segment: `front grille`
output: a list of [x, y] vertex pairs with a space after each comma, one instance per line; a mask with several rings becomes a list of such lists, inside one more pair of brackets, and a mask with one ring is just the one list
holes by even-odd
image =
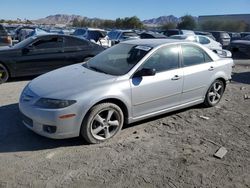
[[24, 123], [30, 127], [33, 127], [33, 120], [23, 114], [22, 115], [22, 119], [23, 123]]

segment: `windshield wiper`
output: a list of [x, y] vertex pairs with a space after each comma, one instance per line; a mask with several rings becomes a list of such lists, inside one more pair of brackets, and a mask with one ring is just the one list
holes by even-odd
[[88, 66], [88, 68], [97, 72], [98, 72], [102, 73], [107, 74], [106, 72], [96, 67], [90, 66]]

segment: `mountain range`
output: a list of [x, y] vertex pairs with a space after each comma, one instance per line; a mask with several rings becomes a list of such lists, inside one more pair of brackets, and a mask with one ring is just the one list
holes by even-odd
[[[68, 25], [72, 24], [73, 20], [75, 19], [79, 20], [79, 21], [84, 19], [87, 20], [94, 20], [92, 21], [98, 20], [102, 20], [98, 18], [91, 18], [85, 17], [78, 15], [73, 15], [59, 14], [55, 14], [57, 15], [52, 15], [48, 16], [45, 18], [34, 20], [31, 22], [38, 24], [59, 24]], [[180, 20], [181, 19], [172, 15], [168, 15], [170, 16], [163, 16], [156, 18], [149, 19], [147, 20], [142, 20], [143, 24], [150, 26], [156, 26], [163, 25], [170, 22], [178, 23]]]

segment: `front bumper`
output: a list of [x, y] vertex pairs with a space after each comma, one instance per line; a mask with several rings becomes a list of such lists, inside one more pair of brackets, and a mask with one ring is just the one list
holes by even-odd
[[[79, 136], [80, 132], [81, 124], [82, 122], [81, 113], [77, 113], [78, 108], [76, 103], [66, 108], [60, 109], [45, 109], [37, 107], [33, 104], [40, 98], [32, 94], [28, 101], [24, 93], [20, 96], [19, 105], [19, 111], [23, 114], [22, 123], [28, 128], [40, 135], [50, 138], [57, 139], [70, 138]], [[59, 117], [67, 114], [77, 114], [73, 117], [68, 118], [62, 119]], [[52, 127], [56, 130], [51, 132], [45, 129], [45, 127]]]

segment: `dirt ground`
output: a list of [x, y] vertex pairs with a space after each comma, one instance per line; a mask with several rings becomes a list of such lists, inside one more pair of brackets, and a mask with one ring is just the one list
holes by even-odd
[[[16, 80], [0, 85], [0, 187], [110, 187], [152, 187], [187, 188], [214, 187], [245, 188], [250, 188], [250, 99], [245, 99], [244, 95], [250, 96], [250, 66], [237, 66], [234, 70], [233, 82], [227, 88], [223, 98], [217, 107], [209, 108], [203, 108], [199, 106], [168, 114], [124, 127], [120, 134], [116, 137], [105, 143], [97, 145], [88, 145], [79, 138], [63, 140], [53, 140], [42, 137], [29, 130], [22, 125], [18, 108], [18, 99], [21, 91], [29, 80]], [[222, 145], [229, 152], [221, 159], [217, 159], [213, 155]], [[200, 116], [209, 117], [204, 119]]]

